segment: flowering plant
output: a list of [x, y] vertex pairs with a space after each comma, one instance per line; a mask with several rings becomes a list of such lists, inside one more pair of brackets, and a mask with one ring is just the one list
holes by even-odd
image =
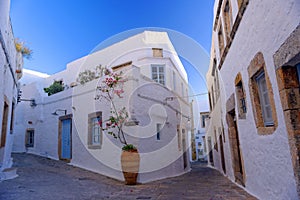
[[[114, 99], [117, 95], [118, 98], [123, 98], [122, 94], [124, 93], [124, 89], [123, 88], [126, 81], [122, 76], [122, 72], [117, 73], [112, 71], [106, 68], [105, 73], [105, 78], [102, 82], [100, 86], [98, 86], [98, 90], [100, 91], [100, 94], [96, 96], [96, 100], [97, 99], [103, 98], [110, 102], [112, 106], [111, 115], [106, 121], [106, 126], [102, 129], [108, 131], [107, 133], [113, 136], [114, 138], [119, 139], [120, 142], [126, 146], [122, 147], [130, 146], [130, 149], [135, 149], [135, 147], [134, 146], [127, 143], [123, 129], [125, 122], [127, 122], [129, 116], [127, 111], [125, 107], [118, 109], [115, 104]], [[117, 134], [111, 129], [118, 129]]]

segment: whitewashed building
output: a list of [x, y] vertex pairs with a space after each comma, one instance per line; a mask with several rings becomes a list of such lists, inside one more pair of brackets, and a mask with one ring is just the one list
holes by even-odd
[[23, 61], [22, 54], [17, 52], [15, 46], [15, 40], [13, 34], [9, 15], [10, 9], [10, 0], [6, 1], [0, 1], [0, 129], [0, 171], [0, 181], [3, 180], [15, 177], [16, 175], [16, 169], [12, 168], [13, 160], [11, 156], [14, 134], [13, 119], [14, 121], [14, 110], [17, 104], [18, 84], [18, 80], [22, 75], [22, 69]]
[[197, 160], [202, 161], [207, 161], [206, 141], [205, 136], [206, 118], [207, 120], [209, 116], [209, 112], [200, 112], [200, 118], [198, 128], [196, 132], [195, 133], [195, 140], [196, 152], [196, 156]]
[[[142, 183], [158, 179], [179, 175], [190, 170], [187, 138], [188, 130], [186, 124], [190, 117], [190, 109], [187, 97], [188, 85], [187, 75], [166, 32], [145, 31], [115, 44], [69, 63], [67, 69], [42, 80], [24, 85], [21, 89], [24, 98], [35, 99], [36, 105], [30, 106], [27, 102], [21, 103], [17, 110], [17, 117], [15, 125], [18, 134], [14, 144], [14, 152], [26, 152], [49, 157], [49, 158], [65, 160], [72, 165], [87, 169], [123, 181], [120, 162], [121, 150], [121, 144], [100, 128], [98, 123], [93, 123], [96, 119], [102, 119], [103, 124], [110, 115], [111, 105], [107, 102], [94, 99], [97, 94], [96, 88], [103, 79], [102, 77], [93, 80], [82, 85], [76, 82], [79, 73], [85, 70], [92, 70], [100, 64], [108, 67], [117, 72], [122, 71], [127, 80], [124, 85], [125, 92], [122, 99], [115, 99], [117, 106], [125, 106], [129, 112], [130, 118], [136, 122], [134, 126], [125, 126], [124, 130], [127, 136], [128, 143], [132, 143], [137, 147], [141, 157], [138, 181]], [[61, 81], [64, 85], [64, 91], [48, 96], [43, 90], [55, 81]], [[60, 116], [52, 115], [54, 113]]]
[[207, 125], [207, 132], [206, 136], [209, 155], [209, 163], [230, 179], [235, 182], [260, 199], [299, 199], [300, 184], [299, 179], [299, 155], [300, 107], [299, 84], [300, 42], [300, 1], [294, 0], [257, 1], [252, 0], [215, 0], [211, 56], [211, 63], [207, 75], [207, 85], [209, 90], [210, 110], [210, 118]]

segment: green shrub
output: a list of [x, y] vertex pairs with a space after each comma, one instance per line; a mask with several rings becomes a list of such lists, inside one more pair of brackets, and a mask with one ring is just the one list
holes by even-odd
[[137, 150], [135, 146], [132, 144], [126, 144], [128, 145], [124, 145], [122, 148], [123, 151], [136, 151]]
[[49, 96], [56, 93], [63, 91], [64, 89], [62, 82], [63, 81], [54, 81], [52, 85], [51, 84], [48, 88], [44, 88], [45, 93], [49, 94], [47, 95]]

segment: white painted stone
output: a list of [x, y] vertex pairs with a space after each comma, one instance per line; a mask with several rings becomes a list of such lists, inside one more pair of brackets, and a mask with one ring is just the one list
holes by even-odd
[[[187, 165], [184, 170], [183, 151], [178, 148], [178, 140], [176, 130], [177, 124], [181, 124], [181, 129], [187, 129], [186, 124], [187, 119], [178, 114], [167, 106], [149, 101], [143, 100], [136, 94], [142, 94], [155, 99], [162, 99], [172, 96], [182, 96], [181, 89], [181, 82], [185, 92], [188, 87], [186, 73], [166, 33], [146, 31], [104, 49], [78, 59], [68, 64], [66, 70], [26, 85], [22, 86], [23, 98], [36, 99], [37, 107], [30, 107], [28, 102], [23, 102], [18, 106], [15, 126], [18, 134], [14, 145], [14, 151], [21, 152], [27, 152], [44, 156], [55, 159], [59, 159], [58, 152], [58, 117], [50, 114], [57, 109], [67, 109], [67, 114], [73, 114], [72, 137], [72, 159], [70, 164], [90, 170], [116, 179], [123, 180], [120, 161], [121, 149], [120, 143], [107, 134], [103, 132], [103, 141], [101, 149], [87, 149], [88, 114], [98, 111], [102, 111], [103, 120], [107, 119], [110, 114], [110, 103], [94, 100], [96, 88], [102, 79], [97, 79], [82, 85], [66, 89], [62, 92], [49, 96], [42, 89], [49, 86], [55, 80], [63, 80], [64, 84], [69, 86], [76, 81], [78, 74], [86, 69], [92, 70], [98, 65], [112, 67], [132, 60], [132, 64], [121, 69], [128, 79], [124, 88], [125, 92], [121, 100], [116, 99], [116, 106], [126, 106], [131, 113], [132, 109], [141, 125], [132, 127], [125, 127], [124, 131], [129, 134], [128, 141], [138, 147], [141, 160], [138, 181], [142, 183], [173, 176], [177, 176], [190, 170], [187, 151]], [[166, 88], [151, 81], [151, 64], [165, 64], [165, 76]], [[177, 98], [167, 103], [186, 116], [190, 116], [190, 108], [188, 102], [182, 98]], [[25, 133], [27, 128], [33, 128], [35, 132], [35, 143], [33, 148], [25, 148]], [[160, 141], [156, 141], [156, 123], [162, 123], [163, 127]], [[163, 58], [153, 57], [152, 48], [163, 48]], [[172, 78], [174, 70], [177, 76], [175, 92]], [[187, 130], [185, 145], [188, 148]], [[28, 124], [29, 120], [33, 124]]]
[[[241, 73], [246, 95], [247, 109], [246, 120], [241, 119], [237, 119], [240, 142], [240, 146], [243, 157], [246, 177], [245, 189], [256, 196], [260, 199], [298, 199], [292, 165], [290, 152], [285, 123], [280, 100], [273, 58], [274, 54], [293, 31], [299, 25], [300, 17], [300, 2], [296, 0], [253, 1], [250, 0], [244, 15], [220, 72], [220, 85], [221, 97], [217, 102], [210, 114], [209, 126], [207, 130], [207, 135], [213, 137], [213, 127], [220, 127], [222, 121], [224, 123], [225, 139], [224, 148], [227, 172], [226, 174], [233, 182], [235, 179], [233, 173], [230, 146], [228, 140], [228, 128], [225, 117], [226, 111], [226, 101], [235, 91], [234, 83], [236, 75], [240, 72]], [[273, 134], [264, 136], [257, 133], [249, 91], [249, 77], [247, 69], [251, 61], [259, 51], [263, 53], [266, 65], [266, 69], [271, 82], [274, 95], [275, 105], [277, 113], [278, 126]], [[219, 64], [220, 59], [217, 32], [213, 31], [211, 56], [212, 60], [215, 52], [216, 58]], [[215, 168], [222, 171], [220, 159], [220, 152], [213, 151], [214, 157]], [[212, 63], [207, 74], [207, 84], [210, 91], [213, 83], [213, 77], [211, 76], [212, 68]], [[230, 0], [232, 6], [233, 20], [234, 20], [238, 12], [236, 0]], [[216, 6], [219, 1], [215, 1]]]
[[[22, 75], [22, 73], [17, 74], [15, 69], [22, 70], [23, 62], [22, 55], [16, 51], [13, 33], [11, 25], [9, 16], [10, 6], [10, 1], [0, 1], [0, 29], [1, 33], [0, 38], [0, 99], [0, 139], [2, 134], [6, 134], [5, 146], [0, 149], [0, 175], [1, 179], [16, 177], [13, 174], [6, 170], [11, 167], [13, 163], [11, 156], [14, 134], [14, 130], [10, 130], [12, 119], [13, 102], [17, 106], [17, 84], [18, 80]], [[5, 101], [8, 105], [7, 129], [2, 131], [2, 126], [4, 106]]]

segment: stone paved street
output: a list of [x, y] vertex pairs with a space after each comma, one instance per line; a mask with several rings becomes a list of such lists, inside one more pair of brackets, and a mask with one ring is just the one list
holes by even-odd
[[233, 200], [256, 199], [234, 184], [224, 177], [217, 171], [206, 167], [198, 163], [193, 165], [192, 171], [182, 176], [177, 177], [135, 186], [126, 186], [121, 182], [84, 170], [70, 166], [61, 161], [56, 161], [28, 154], [13, 154], [15, 166], [18, 168], [18, 176], [16, 179], [0, 182], [0, 200], [7, 200], [69, 200], [73, 199], [84, 200], [92, 199], [96, 200], [103, 199], [169, 199], [182, 199]]

